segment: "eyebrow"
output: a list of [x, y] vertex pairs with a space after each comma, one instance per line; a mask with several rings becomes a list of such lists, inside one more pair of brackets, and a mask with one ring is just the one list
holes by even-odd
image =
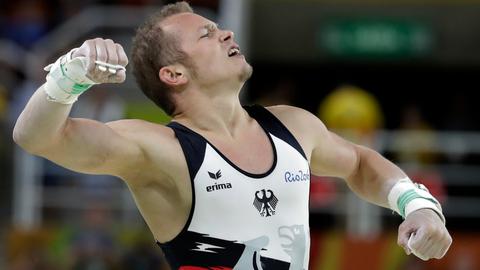
[[218, 23], [209, 23], [205, 25], [204, 25], [200, 27], [199, 27], [198, 31], [200, 31], [204, 29], [211, 30], [213, 28], [217, 28], [217, 30], [219, 26]]

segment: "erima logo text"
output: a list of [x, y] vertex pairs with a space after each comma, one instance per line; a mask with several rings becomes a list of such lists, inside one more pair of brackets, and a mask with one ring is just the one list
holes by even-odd
[[226, 189], [230, 189], [232, 188], [232, 184], [230, 183], [221, 183], [219, 184], [215, 183], [214, 185], [208, 186], [206, 187], [206, 191], [209, 192], [215, 191], [218, 190]]
[[[211, 192], [213, 191], [226, 189], [230, 189], [232, 188], [232, 184], [230, 183], [214, 183], [214, 185], [207, 186], [206, 189], [207, 192]], [[221, 170], [218, 170], [216, 173], [208, 172], [210, 178], [217, 180], [222, 176], [221, 174]]]

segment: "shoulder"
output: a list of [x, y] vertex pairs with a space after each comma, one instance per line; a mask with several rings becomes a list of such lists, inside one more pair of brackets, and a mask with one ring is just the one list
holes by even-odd
[[142, 141], [147, 138], [151, 138], [157, 140], [159, 139], [164, 140], [175, 140], [175, 136], [173, 130], [167, 127], [167, 126], [138, 119], [123, 119], [106, 123], [106, 125], [113, 129], [113, 130], [119, 134], [135, 141]]
[[139, 160], [138, 169], [144, 170], [151, 166], [155, 167], [155, 170], [169, 169], [168, 172], [172, 168], [181, 167], [183, 163], [179, 164], [182, 159], [180, 153], [182, 153], [180, 145], [172, 129], [164, 125], [137, 119], [125, 119], [109, 122], [106, 124], [115, 131], [115, 132], [129, 141], [134, 143], [141, 151], [143, 158]]
[[287, 105], [275, 105], [273, 106], [272, 106], [264, 107], [276, 116], [284, 118], [292, 115], [292, 114], [296, 116], [302, 116], [307, 117], [314, 114], [312, 114], [306, 110], [298, 107]]
[[114, 129], [118, 131], [126, 132], [138, 130], [139, 129], [143, 131], [147, 131], [149, 130], [156, 129], [167, 128], [166, 126], [139, 119], [123, 119], [119, 120], [113, 121], [107, 123], [107, 125]]
[[109, 122], [106, 124], [115, 131], [119, 135], [137, 144], [146, 151], [150, 149], [154, 149], [158, 150], [158, 147], [167, 148], [177, 141], [174, 133], [172, 129], [164, 125], [137, 119], [123, 119], [115, 121]]
[[320, 139], [328, 135], [328, 130], [319, 118], [305, 109], [284, 105], [278, 105], [265, 108], [272, 113], [293, 135], [300, 144], [308, 158]]
[[278, 105], [265, 108], [269, 111], [279, 119], [286, 127], [295, 131], [304, 132], [316, 130], [319, 131], [326, 130], [326, 128], [322, 121], [316, 116], [310, 112], [304, 109], [297, 107], [286, 105]]

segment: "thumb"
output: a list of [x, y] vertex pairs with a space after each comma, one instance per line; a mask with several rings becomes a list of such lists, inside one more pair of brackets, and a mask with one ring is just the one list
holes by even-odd
[[411, 237], [408, 242], [408, 247], [415, 256], [425, 261], [426, 261], [431, 258], [429, 257], [431, 256], [427, 256], [425, 249], [425, 231], [421, 229], [417, 230]]
[[412, 252], [409, 246], [409, 241], [410, 237], [415, 235], [416, 230], [412, 227], [407, 224], [403, 223], [399, 226], [398, 238], [397, 242], [400, 247], [402, 247], [407, 255], [410, 255]]

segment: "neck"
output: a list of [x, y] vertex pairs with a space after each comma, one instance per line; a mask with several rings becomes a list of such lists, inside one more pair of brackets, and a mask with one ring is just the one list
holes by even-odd
[[239, 91], [235, 92], [216, 92], [223, 95], [208, 95], [201, 91], [185, 91], [183, 96], [177, 99], [177, 105], [180, 109], [178, 114], [172, 119], [186, 125], [192, 128], [206, 132], [213, 132], [230, 136], [234, 136], [244, 125], [248, 123], [249, 119], [248, 113], [241, 106], [238, 95]]

